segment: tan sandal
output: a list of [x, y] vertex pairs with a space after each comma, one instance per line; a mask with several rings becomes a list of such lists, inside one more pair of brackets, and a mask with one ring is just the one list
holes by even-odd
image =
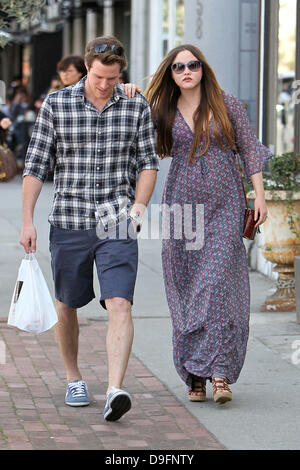
[[232, 400], [232, 393], [225, 379], [221, 378], [214, 378], [213, 376], [212, 381], [213, 389], [214, 401], [217, 403], [223, 404], [227, 402]]
[[197, 377], [194, 376], [192, 379], [192, 388], [188, 393], [188, 397], [189, 401], [196, 402], [202, 402], [206, 400], [206, 386], [205, 382], [201, 379]]

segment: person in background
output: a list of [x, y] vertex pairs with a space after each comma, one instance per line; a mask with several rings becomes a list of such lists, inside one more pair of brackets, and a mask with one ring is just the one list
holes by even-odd
[[57, 66], [57, 71], [60, 79], [64, 87], [76, 84], [77, 82], [87, 74], [87, 70], [85, 66], [84, 60], [81, 56], [73, 55], [63, 57], [58, 63]]
[[30, 97], [29, 93], [26, 87], [22, 85], [13, 88], [9, 88], [7, 95], [8, 105], [5, 109], [4, 113], [5, 112], [12, 122], [8, 144], [18, 160], [24, 159], [24, 123], [25, 115], [29, 107]]
[[128, 84], [129, 80], [129, 76], [127, 71], [125, 70], [121, 72], [119, 78], [119, 83], [124, 84]]
[[18, 88], [22, 86], [23, 84], [23, 80], [21, 75], [18, 75], [14, 76], [10, 84], [10, 87], [16, 90]]
[[63, 85], [60, 79], [58, 74], [56, 74], [52, 77], [49, 88], [46, 93], [47, 94], [51, 93], [52, 92], [56, 91], [63, 88]]
[[14, 97], [11, 104], [10, 109], [10, 116], [12, 121], [14, 122], [20, 120], [20, 116], [22, 117], [26, 111], [29, 105], [30, 98], [29, 93], [26, 87], [22, 86], [19, 86], [15, 91]]
[[[8, 87], [6, 94], [6, 103], [1, 105], [0, 110], [1, 122], [3, 118], [5, 120], [0, 127], [2, 137], [2, 141], [6, 140], [5, 141], [10, 149], [13, 151], [16, 143], [13, 133], [13, 129], [11, 115], [11, 107], [15, 92], [14, 88]], [[9, 119], [9, 126], [6, 127], [7, 123], [6, 119]]]
[[10, 119], [4, 114], [0, 111], [0, 127], [5, 130], [9, 128], [12, 123]]
[[7, 129], [11, 126], [12, 122], [11, 121], [5, 114], [0, 111], [0, 145], [4, 145], [2, 144], [6, 143], [6, 133]]

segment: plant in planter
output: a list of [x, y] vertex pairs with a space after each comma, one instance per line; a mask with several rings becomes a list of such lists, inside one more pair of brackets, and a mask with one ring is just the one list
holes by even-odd
[[[276, 287], [276, 291], [271, 297], [267, 298], [261, 309], [263, 311], [275, 310], [279, 311], [286, 310], [293, 310], [296, 308], [294, 271], [294, 257], [300, 255], [300, 155], [293, 152], [289, 152], [281, 155], [277, 155], [270, 161], [269, 165], [270, 171], [265, 173], [263, 179], [265, 192], [265, 196], [268, 209], [268, 218], [264, 224], [264, 230], [265, 246], [261, 248], [263, 256], [268, 260], [277, 265], [272, 270], [279, 273]], [[253, 190], [248, 193], [249, 199], [254, 199], [255, 195]]]
[[299, 216], [293, 209], [293, 197], [295, 193], [300, 191], [300, 155], [293, 152], [289, 152], [274, 157], [271, 161], [270, 166], [271, 172], [270, 176], [264, 177], [264, 190], [274, 190], [276, 191], [281, 190], [286, 191], [286, 197], [282, 202], [287, 206], [288, 216], [287, 221], [291, 231], [296, 237], [300, 239], [300, 232], [297, 228], [296, 223], [300, 221]]

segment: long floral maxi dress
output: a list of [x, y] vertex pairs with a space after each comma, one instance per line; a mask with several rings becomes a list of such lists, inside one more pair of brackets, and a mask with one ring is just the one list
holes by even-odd
[[[163, 194], [163, 225], [169, 224], [170, 236], [162, 239], [162, 263], [166, 294], [171, 316], [173, 329], [173, 357], [176, 370], [190, 389], [192, 385], [192, 375], [209, 379], [213, 377], [224, 377], [229, 384], [237, 381], [245, 359], [249, 328], [250, 300], [250, 288], [246, 250], [242, 238], [245, 203], [241, 180], [236, 156], [222, 135], [221, 140], [224, 148], [220, 147], [215, 136], [212, 123], [210, 123], [210, 146], [203, 156], [195, 158], [195, 164], [188, 163], [189, 155], [194, 135], [178, 109], [173, 128], [173, 136], [172, 161]], [[265, 161], [273, 157], [272, 153], [258, 141], [250, 125], [245, 108], [239, 100], [230, 94], [224, 94], [224, 99], [236, 136], [236, 143], [247, 181], [251, 182], [250, 176], [263, 170]], [[202, 249], [193, 249], [186, 243], [192, 239], [185, 236], [183, 217], [189, 218], [184, 211], [188, 207], [193, 207], [192, 222], [193, 230], [202, 230], [196, 224], [196, 207], [204, 207], [204, 237]], [[171, 210], [179, 217], [178, 207], [182, 209], [182, 229], [180, 234]]]

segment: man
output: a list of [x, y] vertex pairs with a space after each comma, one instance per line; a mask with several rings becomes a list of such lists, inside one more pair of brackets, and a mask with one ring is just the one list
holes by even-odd
[[[101, 304], [108, 312], [107, 348], [108, 368], [108, 387], [104, 418], [110, 422], [118, 419], [131, 408], [131, 396], [121, 388], [133, 342], [133, 325], [131, 311], [137, 267], [137, 240], [133, 237], [120, 237], [121, 226], [138, 229], [143, 210], [147, 206], [154, 188], [158, 166], [150, 107], [144, 97], [139, 94], [129, 99], [119, 84], [119, 74], [127, 65], [124, 47], [115, 37], [101, 37], [93, 40], [86, 46], [85, 60], [87, 75], [76, 84], [48, 95], [40, 110], [27, 153], [23, 183], [23, 222], [20, 241], [27, 253], [36, 250], [36, 232], [33, 222], [34, 208], [51, 163], [54, 162], [54, 185], [55, 191], [53, 207], [49, 217], [51, 262], [55, 287], [56, 307], [59, 321], [55, 330], [66, 369], [68, 383], [65, 403], [72, 406], [89, 405], [87, 386], [80, 373], [77, 362], [79, 332], [76, 309], [84, 306], [94, 298], [93, 283], [93, 265], [95, 261], [101, 288]], [[110, 233], [115, 225], [117, 237], [105, 237], [105, 232]]]

